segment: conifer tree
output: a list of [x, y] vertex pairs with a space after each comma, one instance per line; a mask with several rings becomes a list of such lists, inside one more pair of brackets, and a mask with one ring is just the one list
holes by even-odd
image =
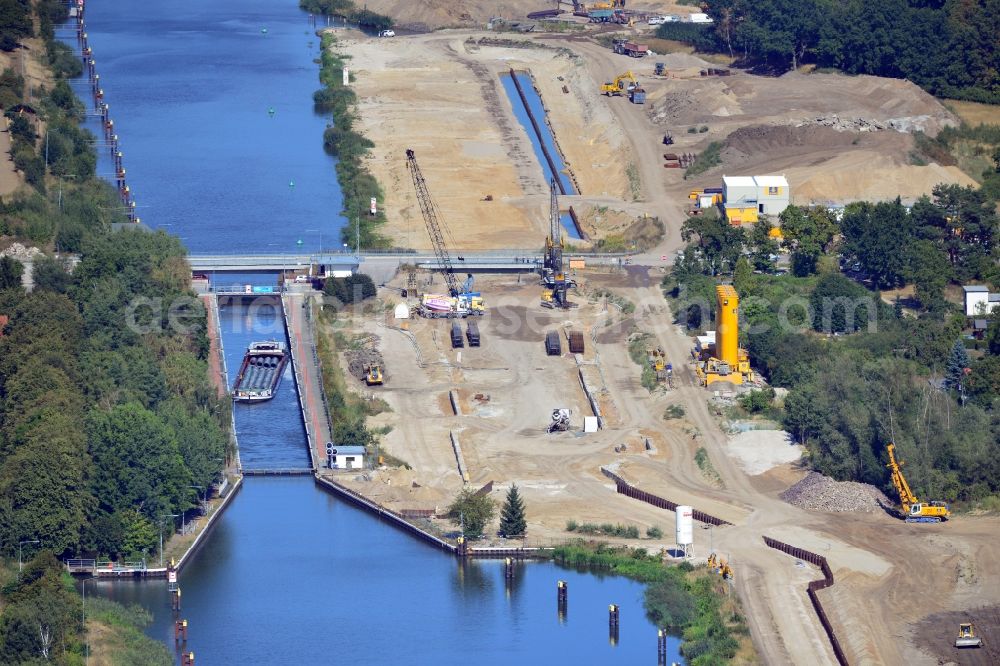
[[957, 340], [954, 345], [951, 352], [947, 363], [945, 381], [948, 388], [957, 389], [964, 379], [965, 375], [965, 369], [971, 367], [971, 360], [961, 340]]
[[523, 537], [527, 529], [524, 504], [519, 494], [516, 484], [512, 484], [507, 496], [501, 512], [500, 528], [499, 531], [501, 535], [508, 538], [517, 537]]

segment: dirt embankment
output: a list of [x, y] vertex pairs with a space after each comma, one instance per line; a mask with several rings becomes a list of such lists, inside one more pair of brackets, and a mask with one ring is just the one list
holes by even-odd
[[384, 230], [398, 245], [426, 250], [430, 245], [405, 158], [405, 151], [412, 147], [447, 231], [446, 236], [452, 247], [462, 249], [539, 248], [548, 232], [548, 185], [526, 131], [516, 117], [499, 78], [512, 68], [531, 71], [566, 161], [583, 191], [621, 197], [628, 191], [623, 134], [611, 119], [581, 61], [563, 50], [542, 45], [499, 45], [479, 41], [484, 35], [461, 32], [406, 37], [392, 40], [367, 38], [357, 33], [339, 32], [337, 47], [352, 56], [359, 104], [359, 129], [375, 143], [367, 164], [384, 189], [387, 224]]
[[[794, 203], [842, 203], [860, 199], [885, 200], [899, 196], [908, 201], [929, 193], [936, 183], [973, 184], [972, 179], [955, 167], [911, 165], [912, 132], [921, 131], [934, 135], [942, 128], [956, 123], [956, 117], [934, 98], [908, 81], [863, 76], [791, 73], [778, 78], [756, 77], [735, 70], [729, 77], [703, 77], [691, 67], [698, 62], [692, 55], [673, 56], [673, 78], [651, 96], [650, 119], [672, 131], [680, 146], [692, 145], [694, 150], [702, 149], [710, 141], [724, 141], [722, 164], [695, 180], [694, 185], [717, 185], [722, 174], [782, 173], [790, 180]], [[689, 127], [706, 128], [706, 132], [687, 133]]]
[[[414, 31], [427, 31], [448, 27], [482, 27], [493, 17], [502, 17], [507, 20], [524, 20], [528, 13], [553, 8], [553, 2], [544, 0], [508, 0], [501, 4], [488, 0], [465, 0], [460, 3], [449, 0], [421, 0], [417, 3], [410, 0], [366, 0], [365, 5], [367, 9], [393, 17], [399, 27]], [[685, 15], [699, 10], [695, 7], [662, 0], [641, 0], [637, 2], [630, 2], [628, 8], [640, 12], [652, 12]], [[560, 5], [565, 17], [572, 17], [572, 7], [569, 3]]]

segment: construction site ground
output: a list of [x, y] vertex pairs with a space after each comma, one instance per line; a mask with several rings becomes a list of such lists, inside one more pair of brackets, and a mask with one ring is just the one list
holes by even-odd
[[[386, 363], [387, 385], [359, 390], [385, 399], [393, 409], [371, 420], [387, 429], [380, 446], [412, 466], [348, 480], [354, 488], [392, 507], [444, 510], [462, 483], [449, 435], [457, 433], [473, 488], [492, 480], [496, 500], [516, 481], [528, 505], [529, 545], [552, 544], [569, 538], [566, 521], [661, 526], [665, 539], [630, 541], [634, 546], [671, 548], [674, 514], [617, 494], [600, 467], [608, 466], [631, 483], [674, 502], [686, 503], [735, 524], [696, 532], [695, 557], [705, 558], [710, 544], [733, 562], [739, 594], [763, 661], [776, 664], [834, 663], [833, 653], [806, 594], [806, 582], [822, 577], [818, 571], [764, 545], [763, 534], [812, 551], [828, 559], [837, 584], [818, 593], [852, 664], [933, 664], [942, 658], [916, 636], [952, 639], [958, 625], [917, 629], [931, 615], [981, 608], [1000, 598], [1000, 566], [991, 551], [1000, 527], [1000, 518], [959, 516], [941, 525], [909, 525], [886, 513], [837, 513], [800, 509], [777, 498], [807, 473], [771, 434], [760, 441], [768, 455], [752, 454], [753, 442], [731, 441], [719, 426], [719, 416], [687, 366], [692, 340], [676, 326], [658, 287], [665, 261], [682, 244], [678, 231], [687, 215], [687, 192], [695, 186], [718, 186], [725, 175], [786, 174], [794, 202], [842, 203], [858, 199], [916, 198], [940, 182], [971, 183], [957, 168], [910, 164], [915, 128], [933, 133], [956, 118], [940, 104], [907, 81], [801, 72], [767, 79], [734, 70], [730, 77], [701, 77], [700, 70], [717, 64], [680, 52], [637, 60], [620, 56], [582, 32], [519, 35], [462, 29], [378, 39], [340, 31], [338, 46], [352, 56], [362, 129], [376, 144], [369, 164], [386, 191], [387, 231], [400, 246], [430, 247], [405, 165], [405, 148], [413, 148], [448, 227], [450, 244], [459, 249], [541, 248], [549, 226], [546, 180], [498, 79], [512, 67], [530, 70], [547, 108], [551, 127], [583, 194], [559, 202], [656, 217], [666, 224], [666, 237], [623, 273], [578, 275], [582, 287], [570, 297], [581, 306], [564, 312], [540, 308], [537, 278], [479, 277], [476, 286], [487, 298], [488, 315], [479, 322], [484, 346], [451, 350], [448, 321], [409, 320], [406, 332], [393, 319], [359, 318], [351, 323], [360, 332], [376, 334]], [[651, 333], [676, 367], [674, 391], [650, 393], [640, 385], [640, 368], [628, 357], [627, 340], [632, 328]], [[690, 181], [663, 165], [663, 152], [701, 152], [710, 141], [725, 141], [721, 165]], [[569, 328], [584, 330], [587, 348], [582, 358], [545, 356], [544, 332]], [[649, 95], [645, 106], [599, 95], [600, 84], [633, 69]], [[410, 17], [432, 26], [465, 22], [451, 3], [428, 2]], [[591, 413], [579, 379], [581, 366], [607, 420], [603, 431], [582, 434], [582, 417]], [[572, 409], [573, 432], [545, 435], [552, 409]], [[634, 314], [587, 296], [600, 287], [636, 305]], [[700, 470], [694, 455], [703, 446], [717, 474]], [[468, 3], [471, 20], [493, 13], [486, 4]], [[673, 403], [684, 407], [684, 418], [664, 420], [664, 410]], [[368, 4], [372, 10], [395, 12], [393, 0]], [[653, 77], [656, 61], [666, 62], [670, 77]], [[454, 23], [425, 18], [450, 8]], [[383, 289], [383, 301], [399, 302], [398, 291]], [[449, 392], [455, 391], [461, 415], [453, 413]], [[439, 530], [455, 531], [448, 521], [435, 520]], [[673, 134], [675, 145], [662, 145], [664, 132]], [[615, 232], [625, 223], [612, 215]]]
[[[780, 438], [766, 435], [759, 441], [767, 450], [761, 457], [732, 449], [746, 446], [747, 435], [728, 437], [721, 431], [710, 393], [695, 384], [688, 360], [692, 341], [676, 326], [648, 268], [632, 268], [626, 273], [577, 275], [581, 288], [570, 296], [580, 306], [566, 311], [540, 308], [538, 284], [529, 277], [481, 277], [477, 287], [489, 296], [489, 313], [479, 321], [482, 347], [451, 349], [449, 320], [395, 321], [388, 306], [378, 316], [351, 316], [345, 330], [376, 336], [385, 362], [386, 385], [372, 388], [352, 379], [358, 392], [385, 400], [392, 409], [372, 419], [372, 428], [386, 427], [379, 447], [413, 468], [382, 468], [370, 474], [344, 476], [347, 485], [393, 509], [432, 509], [440, 517], [463, 484], [449, 436], [458, 435], [472, 489], [494, 481], [492, 496], [499, 504], [511, 483], [517, 483], [527, 504], [529, 534], [525, 541], [505, 541], [492, 533], [480, 545], [552, 545], [572, 538], [566, 523], [610, 523], [663, 528], [663, 539], [609, 540], [650, 549], [672, 550], [674, 513], [619, 495], [600, 468], [606, 467], [642, 489], [733, 522], [732, 526], [696, 530], [693, 557], [703, 561], [711, 546], [731, 561], [736, 571], [735, 586], [746, 609], [756, 644], [766, 664], [834, 663], [833, 653], [806, 595], [806, 584], [822, 574], [763, 544], [764, 534], [827, 557], [837, 583], [819, 594], [852, 663], [937, 663], [914, 631], [931, 614], [980, 608], [1000, 597], [1000, 565], [991, 553], [1000, 520], [960, 516], [942, 525], [909, 525], [886, 513], [832, 513], [802, 510], [777, 498], [806, 473], [792, 452], [782, 452]], [[635, 331], [649, 332], [675, 366], [676, 389], [650, 392], [640, 385], [640, 367], [629, 358], [626, 339]], [[598, 433], [582, 433], [583, 417], [592, 414], [579, 377], [581, 367], [607, 419]], [[545, 429], [555, 408], [571, 409], [571, 432], [546, 434]], [[565, 330], [583, 330], [587, 348], [578, 360], [567, 352]], [[542, 340], [550, 329], [562, 333], [563, 355], [547, 357]], [[630, 316], [594, 293], [608, 289], [636, 304]], [[698, 448], [705, 447], [719, 478], [704, 474], [694, 460]], [[682, 419], [663, 420], [664, 409], [677, 403], [685, 410]], [[439, 531], [454, 534], [457, 528], [443, 517], [432, 520]], [[401, 301], [398, 290], [383, 289], [381, 295], [387, 306]], [[448, 394], [455, 390], [461, 414], [455, 415]], [[955, 627], [946, 625], [935, 636], [951, 636]]]
[[[359, 128], [376, 143], [367, 164], [383, 186], [388, 223], [384, 231], [401, 247], [430, 248], [406, 166], [405, 150], [413, 147], [454, 246], [466, 250], [541, 247], [547, 231], [547, 180], [499, 79], [512, 68], [531, 72], [546, 109], [556, 140], [582, 194], [559, 198], [563, 209], [572, 204], [580, 210], [608, 209], [636, 219], [648, 214], [665, 222], [666, 238], [642, 257], [654, 263], [682, 246], [677, 229], [686, 217], [691, 188], [720, 185], [722, 175], [786, 174], [794, 203], [841, 204], [855, 200], [916, 199], [940, 183], [973, 184], [973, 180], [954, 166], [915, 165], [913, 130], [933, 133], [959, 119], [934, 98], [907, 81], [864, 76], [795, 72], [779, 77], [756, 76], [733, 69], [730, 77], [703, 77], [700, 70], [719, 66], [689, 53], [678, 52], [637, 59], [615, 54], [587, 33], [497, 33], [480, 30], [448, 30], [382, 40], [340, 28], [336, 47], [350, 56], [359, 100]], [[682, 169], [664, 169], [663, 152], [699, 154], [712, 141], [723, 141], [722, 164], [691, 180], [684, 180]], [[600, 85], [627, 70], [633, 70], [647, 92], [647, 104], [634, 106], [626, 98], [601, 96]], [[667, 77], [653, 76], [655, 62], [666, 63]], [[648, 30], [622, 29], [622, 34], [649, 35]], [[675, 138], [671, 147], [661, 143], [667, 131]], [[590, 229], [599, 236], [617, 230]]]

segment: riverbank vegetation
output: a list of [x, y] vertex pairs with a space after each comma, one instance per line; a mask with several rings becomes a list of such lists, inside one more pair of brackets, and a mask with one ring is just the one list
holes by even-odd
[[689, 43], [702, 52], [724, 53], [739, 63], [765, 73], [780, 73], [808, 63], [853, 74], [865, 74], [908, 79], [937, 96], [1000, 104], [1000, 78], [996, 64], [995, 34], [1000, 33], [1000, 15], [991, 2], [889, 0], [885, 2], [813, 0], [791, 3], [780, 0], [709, 0], [705, 10], [715, 23], [705, 26], [683, 23], [666, 23], [657, 29], [658, 38]]
[[[141, 630], [153, 620], [148, 611], [136, 606], [128, 608], [95, 595], [88, 598], [85, 607], [72, 579], [51, 553], [44, 552], [26, 561], [19, 576], [17, 562], [0, 562], [0, 608], [4, 609], [0, 621], [0, 664], [55, 664], [76, 665], [86, 663], [122, 666], [169, 666], [173, 661], [165, 645], [145, 636]], [[84, 610], [86, 617], [86, 637], [81, 630]]]
[[350, 346], [346, 337], [339, 329], [343, 326], [336, 313], [325, 308], [320, 311], [318, 322], [317, 351], [319, 356], [322, 380], [331, 422], [333, 423], [333, 438], [338, 445], [371, 447], [375, 442], [376, 435], [367, 427], [366, 418], [380, 413], [382, 403], [368, 401], [347, 386], [347, 379], [340, 363], [339, 354]]
[[[10, 552], [20, 540], [40, 540], [44, 549], [56, 555], [150, 557], [155, 550], [164, 515], [168, 536], [174, 515], [197, 507], [195, 484], [208, 489], [221, 471], [226, 454], [229, 407], [209, 384], [204, 310], [189, 291], [190, 273], [180, 241], [165, 234], [132, 229], [112, 231], [113, 222], [125, 223], [124, 210], [113, 187], [95, 176], [94, 136], [80, 126], [82, 104], [71, 95], [63, 67], [54, 74], [51, 84], [34, 90], [36, 114], [16, 120], [15, 163], [23, 164], [27, 185], [0, 201], [0, 236], [47, 252], [76, 253], [76, 266], [51, 256], [36, 259], [35, 285], [29, 294], [18, 283], [0, 291], [0, 313], [8, 318], [0, 343], [0, 497], [0, 550]], [[41, 33], [51, 36], [52, 3], [42, 3]], [[5, 75], [4, 94], [23, 94], [24, 83]], [[38, 131], [39, 126], [46, 128], [48, 152]]]
[[343, 215], [351, 224], [345, 224], [341, 232], [342, 241], [352, 246], [358, 244], [365, 248], [388, 248], [391, 244], [389, 239], [378, 231], [385, 222], [385, 215], [380, 206], [375, 216], [370, 213], [370, 201], [372, 197], [384, 202], [384, 192], [375, 178], [364, 164], [364, 158], [374, 145], [372, 141], [353, 128], [357, 120], [356, 109], [357, 99], [353, 89], [343, 84], [343, 69], [347, 64], [347, 57], [335, 50], [336, 39], [332, 33], [321, 33], [320, 80], [324, 87], [314, 93], [314, 104], [318, 113], [330, 114], [331, 121], [324, 133], [323, 142], [325, 151], [337, 158], [336, 171], [343, 197]]
[[[894, 440], [898, 455], [907, 462], [907, 478], [919, 496], [957, 502], [966, 507], [994, 505], [1000, 489], [1000, 314], [981, 316], [988, 326], [981, 339], [972, 337], [972, 320], [963, 316], [961, 284], [978, 283], [1000, 289], [997, 204], [984, 190], [943, 185], [908, 209], [899, 202], [850, 204], [839, 218], [826, 210], [791, 207], [781, 214], [784, 251], [790, 254], [791, 275], [775, 275], [773, 240], [768, 240], [769, 222], [762, 222], [747, 232], [716, 217], [692, 218], [681, 232], [690, 243], [662, 284], [679, 322], [694, 330], [711, 326], [717, 282], [732, 282], [740, 295], [741, 339], [756, 370], [774, 387], [789, 389], [781, 407], [765, 406], [808, 451], [812, 467], [839, 480], [855, 480], [873, 484], [894, 495], [886, 467], [886, 445]], [[968, 348], [967, 365], [948, 369], [956, 344]]]
[[365, 6], [359, 9], [356, 3], [351, 0], [299, 0], [299, 6], [312, 14], [344, 18], [351, 23], [377, 31], [384, 30], [393, 27], [394, 23], [392, 18], [370, 10]]
[[705, 567], [694, 567], [686, 562], [673, 566], [665, 565], [658, 556], [648, 554], [645, 549], [620, 548], [578, 541], [555, 549], [554, 560], [567, 566], [603, 569], [645, 583], [644, 606], [652, 623], [682, 637], [681, 652], [690, 666], [705, 666], [723, 664], [754, 663], [755, 654], [749, 632], [737, 598], [726, 581]]

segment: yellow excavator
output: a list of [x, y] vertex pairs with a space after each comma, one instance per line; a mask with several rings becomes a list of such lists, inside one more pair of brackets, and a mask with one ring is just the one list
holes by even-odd
[[889, 462], [887, 466], [891, 471], [891, 480], [898, 494], [905, 521], [909, 523], [935, 523], [947, 520], [950, 516], [950, 510], [946, 502], [934, 501], [927, 503], [920, 502], [912, 492], [901, 470], [903, 463], [896, 460], [894, 452], [895, 445], [891, 442], [887, 447]]
[[368, 367], [365, 379], [367, 385], [371, 386], [374, 385], [381, 385], [384, 383], [384, 379], [381, 367], [377, 364], [373, 364]]
[[632, 71], [628, 71], [616, 77], [613, 81], [602, 84], [601, 89], [601, 93], [608, 96], [620, 96], [626, 93], [631, 89], [639, 87], [639, 83]]

